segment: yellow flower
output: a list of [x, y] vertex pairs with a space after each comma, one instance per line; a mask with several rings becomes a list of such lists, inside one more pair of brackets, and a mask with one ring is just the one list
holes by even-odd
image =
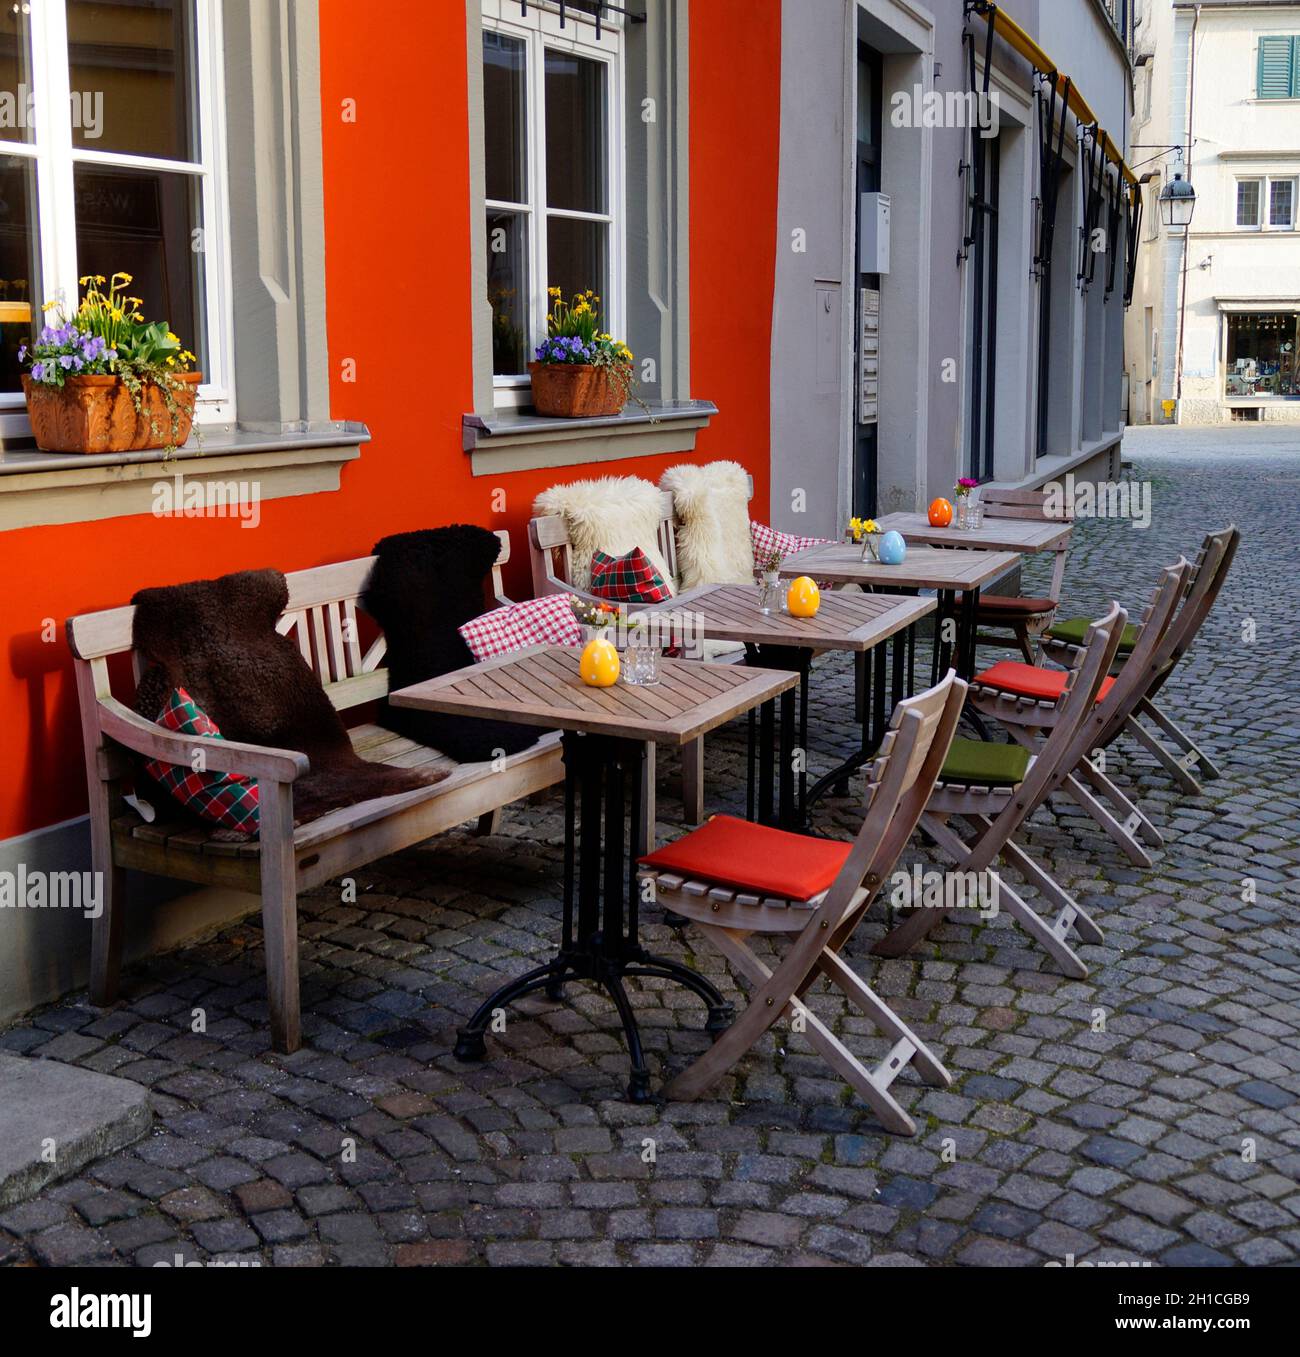
[[56, 307], [58, 303], [54, 300], [46, 301], [42, 306], [42, 312], [48, 313], [48, 312]]
[[874, 519], [867, 519], [863, 525], [863, 530], [868, 533], [874, 533], [879, 531], [878, 527]]
[[79, 285], [84, 287], [91, 282], [91, 275], [87, 275], [79, 278]]
[[176, 343], [180, 342], [178, 336], [169, 330], [167, 333], [168, 340]]
[[557, 298], [561, 296], [561, 289], [558, 287], [549, 287], [547, 290], [549, 296]]
[[103, 275], [96, 275], [95, 278], [96, 283], [103, 284], [106, 280]]

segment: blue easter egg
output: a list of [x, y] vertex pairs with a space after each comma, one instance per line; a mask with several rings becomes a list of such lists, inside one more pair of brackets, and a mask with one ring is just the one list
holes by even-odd
[[902, 536], [899, 532], [892, 530], [885, 533], [879, 548], [879, 558], [882, 564], [891, 565], [901, 565], [906, 557], [906, 544]]

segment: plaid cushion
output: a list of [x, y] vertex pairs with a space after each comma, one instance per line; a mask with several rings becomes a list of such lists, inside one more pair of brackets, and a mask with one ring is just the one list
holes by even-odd
[[477, 661], [536, 644], [578, 645], [581, 641], [582, 631], [566, 595], [556, 594], [508, 605], [480, 615], [457, 628]]
[[[253, 836], [259, 828], [259, 794], [256, 780], [241, 775], [196, 769], [187, 765], [151, 760], [145, 764], [146, 771], [178, 801], [202, 819]], [[173, 689], [156, 720], [165, 729], [204, 739], [220, 740], [224, 738], [216, 725], [183, 688]]]
[[598, 550], [593, 555], [591, 565], [590, 592], [598, 597], [619, 601], [651, 604], [664, 601], [672, 597], [672, 592], [643, 549], [636, 546], [624, 556], [614, 557]]
[[801, 536], [783, 532], [750, 520], [750, 530], [755, 562], [757, 566], [775, 552], [782, 558], [808, 548], [829, 543], [830, 539]]

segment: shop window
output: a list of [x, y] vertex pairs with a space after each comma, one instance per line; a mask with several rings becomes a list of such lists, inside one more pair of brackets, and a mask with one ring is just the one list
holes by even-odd
[[1300, 395], [1300, 387], [1297, 383], [1296, 360], [1299, 317], [1294, 313], [1248, 313], [1227, 315], [1227, 350], [1226, 397], [1231, 398], [1254, 397], [1292, 397]]
[[531, 3], [523, 13], [517, 0], [483, 0], [484, 113], [488, 298], [492, 306], [493, 374], [497, 388], [523, 387], [532, 350], [545, 337], [549, 287], [559, 288], [565, 297], [593, 290], [606, 329], [618, 334], [623, 323], [624, 259], [621, 235], [621, 137], [622, 35], [615, 16], [604, 12], [597, 37], [594, 4], [568, 3], [563, 29], [553, 8]]
[[41, 302], [58, 299], [74, 310], [82, 275], [127, 272], [147, 317], [166, 320], [196, 354], [206, 380], [200, 390], [200, 416], [229, 420], [233, 414], [229, 377], [229, 317], [224, 308], [224, 194], [215, 110], [220, 78], [220, 7], [209, 0], [44, 0], [40, 3], [4, 5], [0, 13], [0, 433], [24, 431], [17, 349], [41, 323]]
[[1238, 179], [1236, 187], [1237, 191], [1236, 208], [1236, 223], [1237, 227], [1258, 228], [1260, 224], [1261, 181], [1257, 179]]
[[1273, 99], [1300, 98], [1300, 35], [1266, 35], [1259, 38], [1257, 65], [1257, 97], [1262, 100]]

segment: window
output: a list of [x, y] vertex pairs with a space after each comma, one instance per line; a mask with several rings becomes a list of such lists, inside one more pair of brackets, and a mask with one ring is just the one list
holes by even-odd
[[1284, 313], [1231, 313], [1226, 316], [1227, 334], [1226, 397], [1252, 397], [1293, 397], [1300, 394], [1296, 368], [1297, 338], [1297, 314]]
[[1258, 178], [1241, 178], [1236, 181], [1236, 224], [1239, 228], [1258, 230], [1293, 230], [1295, 225], [1296, 178]]
[[1300, 36], [1267, 35], [1259, 37], [1257, 65], [1257, 96], [1260, 100], [1273, 99], [1300, 98]]
[[1287, 179], [1270, 181], [1269, 192], [1269, 227], [1289, 229], [1294, 225], [1295, 181]]
[[196, 354], [205, 379], [200, 391], [204, 414], [227, 420], [233, 415], [228, 369], [230, 346], [224, 252], [224, 189], [219, 172], [219, 5], [204, 0], [31, 0], [4, 6], [0, 12], [0, 432], [15, 433], [23, 428], [17, 349], [40, 324], [43, 301], [60, 300], [75, 308], [80, 275], [127, 272], [147, 317], [166, 320]]
[[492, 308], [493, 375], [498, 387], [521, 386], [535, 345], [544, 339], [549, 287], [559, 287], [566, 297], [591, 289], [599, 296], [604, 329], [619, 334], [623, 323], [624, 257], [621, 211], [621, 136], [622, 33], [605, 13], [597, 40], [593, 3], [566, 4], [565, 26], [560, 29], [558, 12], [540, 3], [529, 3], [525, 16], [516, 0], [484, 0], [484, 122], [488, 295]]

